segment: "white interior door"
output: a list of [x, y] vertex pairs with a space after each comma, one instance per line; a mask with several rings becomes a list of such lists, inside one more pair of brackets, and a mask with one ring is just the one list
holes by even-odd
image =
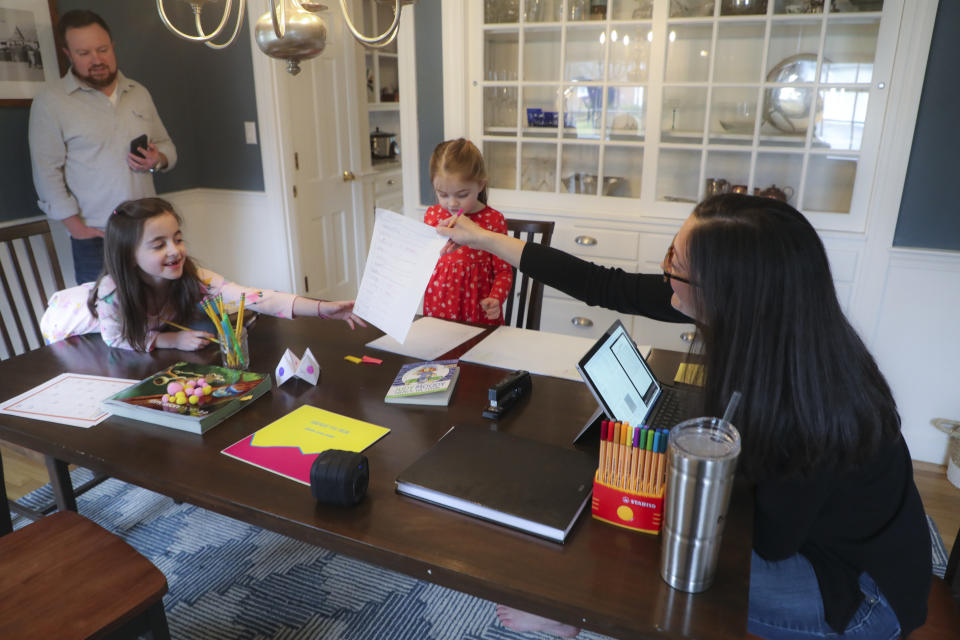
[[360, 187], [351, 177], [361, 167], [361, 111], [357, 102], [360, 77], [357, 64], [358, 49], [353, 39], [345, 30], [338, 10], [326, 11], [329, 32], [327, 48], [318, 58], [302, 63], [302, 72], [295, 77], [283, 72], [281, 82], [287, 116], [284, 137], [289, 143], [286, 147], [295, 156], [289, 164], [293, 172], [289, 179], [293, 217], [292, 229], [297, 256], [295, 263], [298, 292], [314, 297], [329, 299], [353, 299], [357, 292], [367, 243]]

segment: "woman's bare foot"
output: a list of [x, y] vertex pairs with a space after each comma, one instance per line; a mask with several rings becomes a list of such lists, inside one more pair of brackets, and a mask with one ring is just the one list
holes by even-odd
[[573, 638], [579, 634], [580, 629], [576, 627], [502, 605], [497, 605], [496, 612], [501, 624], [505, 627], [518, 632], [539, 631], [547, 633], [563, 638]]

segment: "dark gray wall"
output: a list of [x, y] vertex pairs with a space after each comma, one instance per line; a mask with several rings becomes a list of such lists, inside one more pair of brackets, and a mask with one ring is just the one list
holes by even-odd
[[33, 187], [27, 139], [27, 129], [29, 109], [17, 107], [0, 107], [0, 220], [8, 220], [38, 215], [42, 213], [36, 206], [36, 195]]
[[960, 3], [955, 0], [941, 0], [934, 29], [922, 94], [894, 241], [894, 246], [960, 250], [960, 210], [957, 154], [960, 149], [960, 85], [957, 81], [957, 64], [960, 58]]
[[415, 33], [417, 90], [417, 113], [419, 129], [418, 145], [419, 151], [420, 198], [422, 204], [431, 205], [436, 200], [429, 173], [429, 161], [435, 146], [444, 140], [442, 43], [439, 35], [442, 31], [440, 0], [419, 0], [416, 6]]
[[[119, 67], [127, 76], [144, 84], [151, 93], [165, 126], [177, 146], [179, 159], [175, 170], [157, 177], [157, 188], [160, 193], [193, 188], [211, 188], [262, 191], [264, 186], [259, 146], [245, 144], [243, 121], [257, 121], [256, 106], [249, 36], [246, 20], [236, 42], [226, 49], [218, 51], [179, 39], [164, 27], [155, 10], [153, 0], [58, 0], [58, 14], [77, 8], [88, 8], [100, 14], [110, 25], [116, 45]], [[39, 215], [31, 174], [27, 142], [28, 108], [0, 108], [0, 221]], [[168, 14], [180, 28], [192, 26], [188, 4], [174, 0], [166, 3]], [[211, 14], [222, 7], [221, 3], [208, 5]]]

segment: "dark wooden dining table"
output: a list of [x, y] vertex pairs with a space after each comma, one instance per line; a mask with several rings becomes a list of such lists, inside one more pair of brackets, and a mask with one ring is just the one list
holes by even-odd
[[[350, 330], [346, 323], [310, 318], [283, 320], [260, 316], [249, 329], [251, 370], [272, 373], [287, 347], [299, 356], [309, 346], [322, 370], [316, 387], [296, 378], [268, 393], [202, 436], [116, 416], [88, 429], [0, 414], [0, 438], [180, 500], [420, 579], [618, 638], [740, 638], [745, 636], [753, 511], [752, 496], [747, 488], [736, 488], [728, 515], [715, 582], [707, 591], [692, 595], [672, 589], [659, 577], [660, 537], [617, 527], [583, 515], [562, 545], [396, 494], [395, 478], [455, 424], [474, 424], [573, 449], [572, 441], [597, 405], [583, 383], [535, 374], [531, 392], [497, 423], [481, 417], [488, 391], [507, 371], [465, 362], [449, 407], [397, 406], [382, 400], [398, 369], [412, 358], [363, 347], [383, 333], [372, 327]], [[370, 483], [366, 498], [353, 508], [318, 504], [306, 486], [221, 454], [221, 450], [305, 403], [389, 428], [391, 432], [364, 452], [369, 461]], [[217, 363], [220, 356], [214, 345], [198, 352], [167, 350], [139, 353], [107, 347], [97, 334], [71, 338], [0, 362], [0, 399], [12, 398], [64, 372], [141, 379], [175, 362]], [[654, 349], [649, 362], [660, 379], [672, 379], [682, 354]], [[345, 355], [382, 357], [383, 364], [354, 364]], [[483, 334], [443, 357], [456, 357], [482, 338]]]

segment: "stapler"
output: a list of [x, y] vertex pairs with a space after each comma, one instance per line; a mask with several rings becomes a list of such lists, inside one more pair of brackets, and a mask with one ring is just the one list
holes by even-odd
[[482, 416], [489, 419], [499, 419], [525, 394], [532, 389], [532, 380], [528, 371], [518, 370], [509, 374], [489, 389], [488, 394], [489, 405], [482, 411]]

